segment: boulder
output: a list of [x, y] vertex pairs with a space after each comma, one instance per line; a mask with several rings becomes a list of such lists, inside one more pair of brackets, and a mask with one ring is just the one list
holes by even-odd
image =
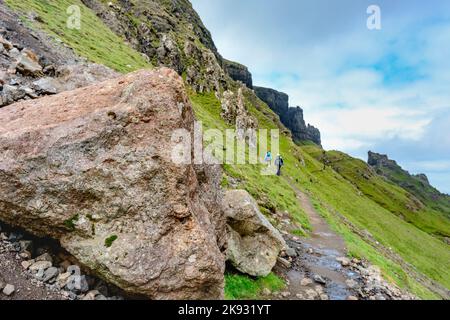
[[176, 165], [172, 160], [173, 148], [179, 144], [173, 137], [173, 132], [182, 128], [193, 140], [194, 116], [181, 78], [171, 69], [162, 68], [153, 71], [147, 70], [137, 72], [91, 86], [35, 100], [17, 103], [0, 109], [0, 213], [0, 219], [10, 224], [19, 226], [36, 235], [54, 238], [83, 265], [96, 272], [98, 276], [134, 295], [139, 295], [154, 299], [217, 299], [223, 297], [225, 260], [221, 250], [226, 234], [224, 214], [221, 208], [220, 167], [201, 165]]
[[42, 67], [39, 63], [39, 60], [37, 56], [31, 50], [25, 49], [24, 49], [17, 58], [16, 65], [16, 69], [22, 74], [28, 76], [38, 76], [44, 74], [42, 73], [43, 69]]
[[223, 201], [223, 207], [227, 218], [228, 230], [227, 259], [232, 263], [235, 268], [244, 273], [254, 276], [267, 276], [276, 264], [278, 256], [282, 250], [288, 248], [282, 236], [269, 222], [260, 211], [256, 202], [245, 190], [232, 190], [226, 192]]

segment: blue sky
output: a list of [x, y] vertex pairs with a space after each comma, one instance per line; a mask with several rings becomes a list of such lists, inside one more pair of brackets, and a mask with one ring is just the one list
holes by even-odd
[[[412, 173], [426, 173], [434, 185], [444, 192], [450, 193], [450, 0], [374, 0], [370, 1], [360, 0], [192, 0], [193, 5], [212, 34], [218, 49], [224, 57], [246, 64], [253, 74], [255, 84], [274, 88], [289, 94], [292, 106], [300, 105], [305, 111], [306, 121], [318, 127], [322, 133], [323, 146], [327, 149], [337, 149], [366, 160], [368, 150], [387, 154]], [[368, 5], [378, 5], [381, 10], [381, 30], [368, 30], [366, 22]]]

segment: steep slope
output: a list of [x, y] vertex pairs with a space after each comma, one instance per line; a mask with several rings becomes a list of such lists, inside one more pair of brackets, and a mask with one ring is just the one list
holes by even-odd
[[378, 154], [373, 152], [369, 152], [368, 160], [368, 164], [379, 174], [395, 184], [407, 190], [429, 207], [443, 213], [450, 219], [450, 196], [441, 193], [437, 189], [430, 185], [428, 178], [424, 174], [412, 175], [408, 172], [400, 167], [394, 160], [391, 160], [385, 155]]
[[450, 236], [450, 220], [445, 217], [442, 211], [436, 210], [423, 203], [412, 193], [378, 175], [371, 167], [361, 160], [355, 159], [341, 152], [335, 151], [326, 152], [312, 146], [305, 146], [304, 149], [316, 159], [324, 164], [324, 169], [328, 166], [332, 168], [351, 183], [366, 196], [381, 206], [407, 222], [411, 223], [420, 229], [428, 233], [446, 237]]

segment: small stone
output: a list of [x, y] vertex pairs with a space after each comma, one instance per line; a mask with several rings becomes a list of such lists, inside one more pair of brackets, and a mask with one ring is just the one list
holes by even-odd
[[26, 259], [27, 260], [31, 258], [31, 253], [28, 251], [23, 251], [25, 252], [21, 252], [19, 255], [22, 259]]
[[52, 279], [54, 283], [54, 281], [56, 277], [57, 277], [59, 273], [58, 269], [54, 267], [49, 267], [45, 272], [42, 281], [45, 282], [52, 282]]
[[45, 253], [39, 256], [35, 259], [37, 262], [42, 261], [46, 261], [52, 263], [53, 263], [53, 258], [49, 255], [51, 254]]
[[341, 265], [345, 267], [350, 265], [351, 262], [350, 259], [349, 259], [345, 257], [339, 257], [335, 259], [337, 260], [335, 261], [339, 261], [337, 262], [341, 263]]
[[96, 296], [95, 299], [96, 300], [108, 300], [104, 295], [100, 294]]
[[353, 289], [354, 288], [358, 285], [358, 283], [352, 279], [348, 279], [350, 280], [346, 280], [346, 284], [349, 288]]
[[272, 292], [271, 291], [270, 289], [266, 288], [264, 288], [263, 291], [263, 295], [268, 296], [270, 296]]
[[310, 289], [307, 289], [305, 293], [307, 297], [307, 300], [313, 300], [318, 297], [317, 293], [314, 290]]
[[304, 296], [303, 295], [299, 293], [300, 294], [296, 294], [296, 298], [300, 300], [304, 300]]
[[13, 47], [12, 43], [0, 36], [0, 44], [5, 48], [3, 49], [9, 50], [13, 49]]
[[318, 283], [321, 284], [325, 285], [326, 284], [326, 280], [324, 279], [319, 275], [314, 275], [313, 280]]
[[26, 240], [22, 240], [20, 241], [19, 242], [21, 247], [21, 251], [32, 251], [32, 241]]
[[310, 247], [307, 251], [308, 254], [314, 254], [314, 250], [311, 248]]
[[11, 296], [15, 291], [15, 287], [13, 285], [9, 284], [7, 284], [3, 289], [3, 293], [7, 296]]
[[324, 294], [320, 294], [320, 299], [323, 300], [329, 300], [329, 299], [328, 295]]
[[29, 260], [27, 261], [22, 261], [21, 264], [24, 269], [27, 270], [34, 262], [33, 260]]
[[71, 273], [67, 272], [65, 273], [59, 274], [56, 281], [58, 286], [61, 288], [65, 287], [67, 283], [69, 278], [71, 277]]
[[359, 300], [357, 297], [353, 296], [348, 296], [347, 299], [349, 301], [355, 301]]
[[291, 295], [290, 292], [282, 292], [281, 295], [283, 298], [286, 298], [290, 296]]
[[297, 255], [297, 253], [295, 249], [291, 248], [287, 248], [286, 251], [287, 256], [292, 257], [296, 257]]
[[283, 265], [285, 268], [290, 269], [292, 265], [290, 264], [292, 263], [287, 260], [281, 257], [278, 257], [277, 259], [279, 263]]
[[71, 291], [75, 293], [84, 293], [88, 291], [89, 287], [85, 276], [73, 275], [71, 275], [68, 280], [66, 285], [69, 291]]
[[302, 287], [303, 286], [308, 286], [312, 284], [314, 282], [311, 279], [307, 278], [303, 278], [300, 283]]
[[95, 300], [96, 296], [100, 295], [100, 292], [96, 290], [92, 290], [90, 291], [86, 294], [82, 300]]
[[319, 285], [318, 285], [314, 287], [315, 291], [319, 294], [322, 294], [324, 291], [323, 287]]
[[29, 267], [29, 270], [33, 272], [36, 272], [42, 269], [44, 271], [52, 266], [52, 263], [48, 261], [39, 261], [37, 262], [36, 262]]
[[24, 49], [16, 59], [17, 59], [16, 64], [16, 69], [21, 73], [26, 76], [38, 76], [43, 74], [42, 71], [43, 71], [42, 67], [39, 63], [38, 58], [34, 52], [28, 49]]

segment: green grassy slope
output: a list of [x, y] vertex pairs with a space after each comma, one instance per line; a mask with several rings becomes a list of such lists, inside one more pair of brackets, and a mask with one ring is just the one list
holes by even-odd
[[[14, 10], [20, 13], [24, 21], [29, 24], [34, 28], [38, 28], [59, 39], [69, 46], [74, 49], [76, 53], [88, 59], [89, 61], [105, 65], [120, 72], [124, 73], [151, 66], [140, 53], [129, 47], [123, 40], [114, 33], [89, 9], [84, 6], [80, 0], [5, 0], [5, 3]], [[81, 30], [67, 28], [67, 21], [69, 17], [67, 10], [72, 5], [77, 5], [81, 11]], [[31, 12], [38, 14], [42, 22], [29, 22], [26, 17]]]
[[450, 219], [445, 218], [443, 214], [425, 205], [414, 196], [404, 189], [388, 181], [376, 173], [369, 165], [362, 161], [351, 157], [339, 151], [332, 151], [326, 152], [314, 146], [306, 146], [302, 148], [317, 160], [331, 167], [337, 172], [351, 183], [366, 196], [394, 214], [400, 217], [407, 222], [411, 223], [420, 229], [428, 233], [446, 237], [450, 236]]
[[[306, 148], [295, 145], [290, 138], [282, 135], [280, 139], [280, 149], [286, 163], [284, 174], [290, 176], [299, 188], [309, 193], [314, 201], [322, 208], [332, 208], [328, 213], [330, 224], [333, 220], [336, 230], [343, 234], [349, 246], [351, 254], [363, 256], [381, 267], [385, 275], [403, 287], [424, 298], [437, 297], [420, 285], [402, 270], [400, 266], [386, 258], [373, 247], [345, 228], [337, 219], [333, 218], [333, 211], [337, 211], [362, 230], [366, 230], [382, 244], [398, 253], [404, 260], [413, 265], [424, 274], [450, 289], [450, 251], [446, 244], [404, 220], [359, 191], [357, 187], [331, 168], [323, 169], [323, 164], [306, 152]], [[307, 217], [297, 203], [294, 192], [283, 178], [260, 176], [258, 166], [246, 165], [225, 165], [226, 173], [242, 182], [238, 186], [246, 189], [258, 200], [268, 198], [273, 206], [289, 212], [295, 221], [304, 229], [308, 229]], [[220, 116], [220, 104], [213, 95], [190, 95], [198, 118], [209, 128], [227, 128]], [[249, 93], [246, 93], [247, 102], [252, 104], [250, 111], [258, 120], [261, 128], [277, 128], [272, 111], [262, 103], [258, 104], [258, 108], [250, 102]], [[407, 194], [399, 189], [393, 188], [400, 198], [407, 199]], [[264, 210], [266, 214], [270, 215], [268, 211]]]

